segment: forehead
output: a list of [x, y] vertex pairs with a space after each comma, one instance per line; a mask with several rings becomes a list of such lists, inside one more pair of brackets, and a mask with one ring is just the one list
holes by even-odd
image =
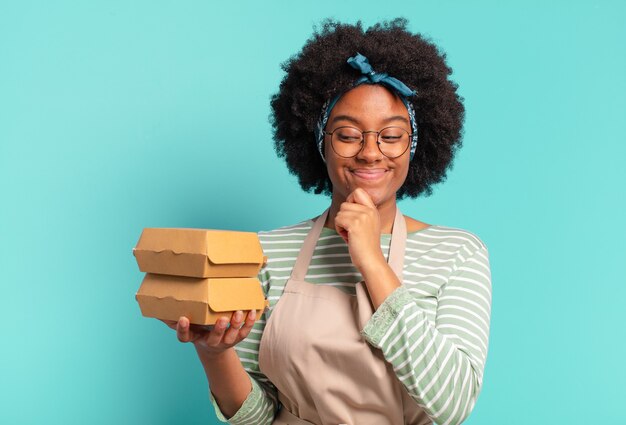
[[333, 108], [329, 117], [329, 122], [332, 122], [334, 118], [341, 115], [350, 117], [360, 122], [375, 124], [393, 116], [398, 116], [405, 117], [408, 123], [408, 112], [402, 101], [397, 95], [381, 85], [367, 84], [362, 84], [343, 94]]

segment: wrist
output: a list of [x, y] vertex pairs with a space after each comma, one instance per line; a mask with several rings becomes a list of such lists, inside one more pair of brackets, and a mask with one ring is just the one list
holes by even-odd
[[357, 266], [363, 277], [371, 273], [379, 273], [381, 270], [381, 268], [389, 267], [389, 266], [382, 252], [378, 252], [365, 259], [362, 263]]
[[198, 355], [200, 359], [203, 363], [206, 361], [215, 363], [227, 359], [229, 355], [229, 351], [234, 349], [231, 347], [224, 350], [214, 351], [208, 350], [206, 346], [199, 344], [194, 343], [194, 346]]

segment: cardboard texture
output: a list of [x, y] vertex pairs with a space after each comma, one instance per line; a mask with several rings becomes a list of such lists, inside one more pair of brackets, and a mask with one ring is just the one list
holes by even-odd
[[230, 318], [235, 311], [257, 310], [257, 319], [270, 304], [265, 298], [257, 274], [266, 260], [256, 233], [217, 230], [162, 228], [145, 228], [133, 252], [140, 270], [147, 273], [135, 297], [140, 307], [143, 316], [176, 321], [182, 316], [186, 316], [195, 325], [213, 325], [219, 317], [226, 316]]
[[176, 321], [182, 316], [188, 317], [191, 323], [201, 325], [213, 325], [219, 317], [226, 316], [230, 318], [235, 311], [257, 310], [257, 319], [261, 316], [262, 312], [270, 304], [264, 298], [260, 282], [255, 278], [190, 278], [186, 277], [162, 275], [147, 273], [136, 295], [143, 316]]
[[265, 260], [260, 243], [256, 234], [251, 232], [241, 232], [217, 230], [162, 228], [145, 228], [133, 252], [141, 272], [202, 278], [217, 277], [252, 277], [257, 275]]

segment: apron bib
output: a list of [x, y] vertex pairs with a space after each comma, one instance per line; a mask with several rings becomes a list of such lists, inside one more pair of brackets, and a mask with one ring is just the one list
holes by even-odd
[[[259, 349], [259, 368], [278, 389], [282, 408], [273, 424], [292, 424], [338, 425], [399, 424], [424, 425], [432, 423], [428, 416], [410, 397], [379, 349], [372, 346], [359, 334], [374, 312], [364, 281], [356, 284], [356, 296], [345, 293], [334, 287], [309, 283], [304, 280], [318, 240], [328, 214], [328, 209], [316, 221], [305, 239], [283, 293], [266, 324]], [[400, 211], [396, 208], [388, 262], [401, 282], [406, 240], [406, 223]]]

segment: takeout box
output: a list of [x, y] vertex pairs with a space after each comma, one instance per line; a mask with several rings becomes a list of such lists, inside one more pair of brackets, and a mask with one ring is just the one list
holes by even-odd
[[257, 310], [257, 319], [261, 316], [264, 309], [270, 305], [264, 297], [259, 280], [255, 278], [193, 278], [178, 276], [172, 276], [147, 273], [136, 295], [143, 316], [176, 321], [182, 316], [187, 317], [191, 323], [199, 325], [213, 325], [219, 317], [226, 316], [230, 319], [233, 313], [238, 310]]
[[143, 316], [176, 321], [182, 316], [188, 317], [191, 323], [199, 325], [213, 325], [219, 317], [226, 316], [230, 319], [236, 310], [256, 310], [258, 318], [269, 304], [265, 298], [257, 274], [266, 260], [256, 233], [218, 230], [171, 228], [145, 228], [133, 252], [140, 270], [147, 273], [135, 297], [140, 307]]
[[145, 228], [133, 252], [141, 272], [201, 278], [218, 277], [255, 277], [266, 260], [256, 233], [246, 232], [216, 230], [169, 228]]

